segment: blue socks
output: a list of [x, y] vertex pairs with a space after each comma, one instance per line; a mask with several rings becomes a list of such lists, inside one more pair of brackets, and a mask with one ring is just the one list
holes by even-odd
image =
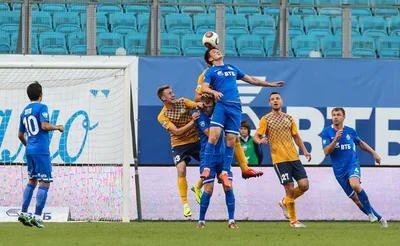
[[361, 192], [357, 194], [359, 199], [363, 206], [363, 208], [367, 214], [374, 213], [372, 212], [372, 208], [371, 206], [367, 195], [365, 191], [363, 189]]
[[26, 213], [27, 213], [28, 209], [29, 206], [32, 198], [35, 187], [33, 185], [29, 184], [28, 183], [24, 190], [23, 195], [23, 199], [21, 212]]
[[35, 215], [42, 215], [42, 212], [46, 202], [47, 198], [48, 191], [49, 189], [45, 187], [41, 186], [40, 186], [37, 193], [36, 200], [36, 206]]
[[200, 214], [199, 221], [205, 221], [205, 215], [209, 206], [210, 202], [210, 197], [211, 199], [212, 194], [206, 193], [208, 192], [203, 192], [202, 197], [201, 195], [200, 208]]
[[[382, 216], [376, 212], [372, 206], [371, 207], [372, 211], [374, 215], [378, 218], [379, 222], [381, 220]], [[365, 214], [368, 215], [368, 214], [364, 208], [365, 207], [359, 209]]]
[[210, 168], [211, 161], [215, 151], [215, 145], [209, 142], [208, 142], [205, 148], [204, 155], [204, 162], [205, 168]]
[[230, 171], [231, 165], [233, 160], [234, 148], [232, 147], [226, 146], [226, 148], [224, 156], [224, 160], [223, 169], [221, 170], [228, 172]]
[[226, 199], [226, 203], [228, 211], [229, 219], [230, 220], [234, 220], [235, 204], [235, 197], [232, 189], [225, 191]]

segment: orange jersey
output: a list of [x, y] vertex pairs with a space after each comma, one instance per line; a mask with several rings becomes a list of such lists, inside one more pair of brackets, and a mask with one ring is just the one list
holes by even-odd
[[256, 133], [261, 136], [265, 135], [268, 137], [273, 164], [284, 162], [294, 161], [299, 160], [299, 155], [293, 141], [293, 136], [298, 134], [298, 129], [294, 121], [293, 117], [283, 112], [279, 114], [274, 113], [270, 112], [260, 119], [260, 125]]
[[199, 75], [197, 84], [196, 91], [198, 94], [202, 94], [202, 86], [204, 78], [204, 76], [206, 72], [209, 69], [207, 68]]
[[[173, 109], [168, 109], [164, 106], [158, 116], [158, 120], [163, 127], [168, 130], [172, 126], [177, 126], [175, 127], [180, 128], [191, 122], [192, 118], [190, 111], [192, 109], [196, 109], [196, 103], [192, 101], [185, 98], [181, 98], [176, 101]], [[170, 132], [171, 140], [171, 146], [173, 147], [187, 144], [192, 143], [199, 141], [199, 138], [197, 130], [195, 126], [191, 128], [185, 133], [179, 136], [177, 136]]]

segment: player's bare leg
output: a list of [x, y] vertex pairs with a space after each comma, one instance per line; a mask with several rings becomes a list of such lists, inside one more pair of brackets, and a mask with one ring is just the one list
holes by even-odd
[[258, 177], [263, 175], [263, 172], [259, 171], [249, 168], [247, 163], [247, 159], [245, 155], [244, 151], [240, 143], [240, 141], [239, 136], [236, 137], [234, 148], [234, 156], [237, 161], [240, 168], [241, 168], [242, 174], [242, 178], [246, 179], [254, 177]]
[[189, 204], [188, 205], [187, 194], [188, 186], [186, 176], [186, 164], [184, 160], [176, 165], [178, 178], [178, 188], [182, 202], [184, 211], [184, 216], [187, 217], [191, 217], [192, 213]]

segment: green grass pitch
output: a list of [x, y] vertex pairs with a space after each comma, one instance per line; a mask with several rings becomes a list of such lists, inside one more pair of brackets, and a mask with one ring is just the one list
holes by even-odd
[[47, 223], [47, 228], [43, 229], [25, 227], [18, 223], [0, 223], [0, 245], [38, 245], [42, 246], [49, 245], [55, 246], [72, 245], [182, 245], [244, 245], [248, 246], [257, 245], [291, 245], [300, 246], [305, 245], [309, 246], [314, 245], [322, 246], [335, 245], [349, 245], [354, 246], [361, 245], [365, 246], [374, 245], [386, 246], [393, 245], [400, 245], [400, 222], [389, 222], [389, 228], [380, 228], [379, 223], [372, 224], [368, 222], [305, 222], [308, 228], [290, 228], [287, 222], [237, 222], [240, 228], [235, 230], [227, 228], [227, 222], [206, 222], [206, 229], [197, 229], [195, 221], [179, 222], [147, 222], [115, 223], [97, 222], [91, 223]]

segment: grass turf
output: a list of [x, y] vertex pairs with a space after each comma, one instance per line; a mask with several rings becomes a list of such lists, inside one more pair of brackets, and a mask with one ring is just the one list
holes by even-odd
[[42, 246], [49, 245], [55, 246], [70, 245], [186, 245], [294, 245], [298, 246], [305, 245], [316, 245], [320, 246], [335, 245], [386, 245], [400, 245], [400, 222], [389, 222], [389, 228], [380, 228], [380, 224], [371, 224], [367, 222], [305, 222], [308, 228], [290, 228], [287, 222], [237, 222], [240, 228], [236, 230], [227, 228], [227, 222], [207, 222], [205, 229], [196, 229], [197, 223], [189, 220], [189, 222], [156, 222], [106, 223], [46, 223], [47, 228], [43, 229], [25, 227], [19, 223], [0, 223], [0, 245], [38, 245]]

